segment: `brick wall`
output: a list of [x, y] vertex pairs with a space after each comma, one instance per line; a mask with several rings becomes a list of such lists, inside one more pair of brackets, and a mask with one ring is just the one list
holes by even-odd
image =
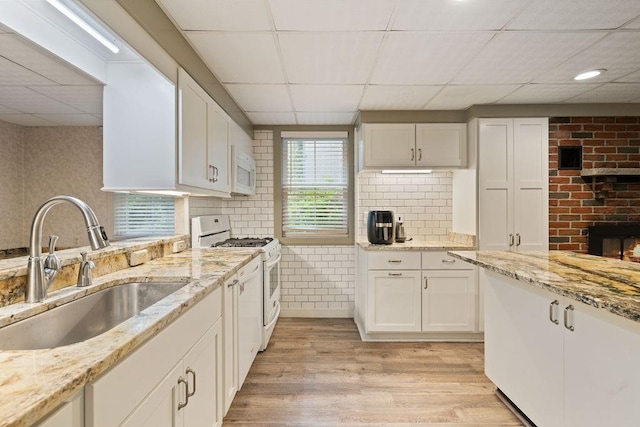
[[558, 146], [582, 146], [582, 168], [640, 168], [640, 117], [558, 117], [549, 119], [549, 248], [553, 250], [567, 250], [579, 252], [587, 252], [587, 226], [604, 223], [617, 225], [630, 222], [640, 222], [640, 177], [596, 178], [595, 194], [592, 190], [591, 178], [582, 178], [579, 170], [558, 170]]

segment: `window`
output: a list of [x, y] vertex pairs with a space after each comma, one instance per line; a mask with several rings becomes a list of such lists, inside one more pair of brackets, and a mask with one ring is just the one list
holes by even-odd
[[350, 182], [350, 145], [347, 132], [332, 132], [329, 136], [320, 132], [308, 136], [299, 132], [282, 132], [281, 157], [281, 238], [328, 239], [351, 239], [350, 202], [351, 197]]
[[149, 236], [170, 235], [174, 234], [174, 224], [175, 202], [173, 197], [148, 195], [131, 193], [116, 193], [114, 199], [114, 233], [116, 237], [133, 238], [131, 237]]

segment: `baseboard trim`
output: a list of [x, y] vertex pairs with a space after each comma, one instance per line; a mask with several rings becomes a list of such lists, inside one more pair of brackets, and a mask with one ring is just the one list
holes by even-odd
[[517, 406], [497, 387], [495, 392], [497, 396], [518, 419], [523, 423], [525, 427], [537, 427]]
[[313, 318], [353, 318], [353, 309], [288, 309], [282, 308], [280, 315], [282, 317], [290, 317]]

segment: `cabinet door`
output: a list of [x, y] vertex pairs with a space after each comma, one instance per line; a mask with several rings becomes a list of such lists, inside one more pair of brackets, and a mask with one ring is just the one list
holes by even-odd
[[186, 402], [187, 387], [182, 360], [170, 372], [137, 407], [125, 420], [120, 426], [125, 427], [178, 427], [183, 426], [183, 410], [178, 410], [178, 405]]
[[548, 124], [548, 119], [514, 119], [513, 177], [514, 203], [514, 217], [515, 249], [520, 250], [548, 250]]
[[263, 322], [262, 317], [262, 308], [263, 304], [262, 295], [263, 290], [262, 263], [259, 258], [255, 260], [238, 272], [239, 285], [238, 294], [238, 363], [239, 377], [238, 384], [241, 387], [260, 348], [262, 343]]
[[415, 148], [415, 124], [364, 124], [364, 167], [384, 167], [415, 166], [416, 153]]
[[423, 272], [422, 311], [422, 331], [475, 331], [476, 309], [475, 274], [473, 270], [433, 270]]
[[566, 301], [565, 305], [570, 303], [576, 308], [570, 313], [569, 323], [574, 326], [574, 332], [565, 328], [564, 343], [565, 362], [564, 367], [565, 389], [565, 425], [585, 427], [594, 426], [637, 426], [640, 419], [640, 408], [638, 401], [640, 394], [640, 371], [638, 367], [638, 358], [640, 354], [640, 324], [577, 302]]
[[[538, 426], [563, 426], [563, 329], [560, 318], [561, 297], [532, 286], [522, 286], [515, 280], [482, 269], [480, 274], [486, 276], [485, 285], [485, 373], [518, 408]], [[555, 324], [552, 319], [559, 320], [559, 324]], [[581, 373], [589, 374], [590, 370]], [[559, 302], [552, 305], [553, 301]]]
[[188, 383], [188, 400], [184, 412], [184, 420], [185, 426], [194, 427], [202, 427], [221, 426], [223, 413], [222, 390], [222, 321], [219, 319], [207, 332], [185, 357], [184, 362], [184, 375]]
[[416, 165], [428, 167], [462, 167], [466, 166], [466, 154], [467, 150], [466, 143], [466, 123], [455, 123], [451, 124], [416, 124]]
[[512, 198], [513, 176], [513, 119], [484, 119], [480, 120], [478, 157], [479, 189], [479, 239], [480, 249], [487, 250], [507, 250], [511, 248], [510, 234], [513, 234], [513, 202]]
[[396, 270], [392, 271], [369, 271], [368, 275], [369, 289], [368, 294], [367, 323], [368, 331], [377, 332], [410, 331], [421, 331], [421, 288], [420, 281], [421, 275], [420, 270]]
[[179, 183], [202, 188], [211, 188], [210, 178], [211, 174], [209, 169], [207, 147], [209, 137], [208, 132], [208, 105], [210, 98], [194, 80], [184, 71], [180, 69], [179, 79]]
[[84, 427], [84, 395], [82, 390], [73, 397], [67, 401], [42, 421], [35, 424], [35, 427]]
[[221, 109], [211, 100], [208, 104], [208, 127], [207, 150], [208, 167], [212, 169], [209, 173], [212, 180], [210, 187], [215, 190], [223, 192], [230, 192], [230, 171], [229, 167], [228, 128], [228, 123]]
[[235, 276], [224, 283], [223, 340], [224, 345], [223, 368], [223, 380], [224, 410], [225, 416], [238, 390], [238, 337], [237, 302], [238, 280]]

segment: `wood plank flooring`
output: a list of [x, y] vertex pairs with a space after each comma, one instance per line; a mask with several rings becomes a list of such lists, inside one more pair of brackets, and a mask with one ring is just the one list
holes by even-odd
[[521, 426], [520, 421], [495, 397], [493, 384], [483, 374], [483, 345], [475, 343], [368, 343], [362, 342], [352, 319], [312, 319], [280, 318], [266, 352], [259, 353], [242, 388], [238, 393], [224, 421], [224, 426], [348, 426], [377, 425], [466, 426]]

